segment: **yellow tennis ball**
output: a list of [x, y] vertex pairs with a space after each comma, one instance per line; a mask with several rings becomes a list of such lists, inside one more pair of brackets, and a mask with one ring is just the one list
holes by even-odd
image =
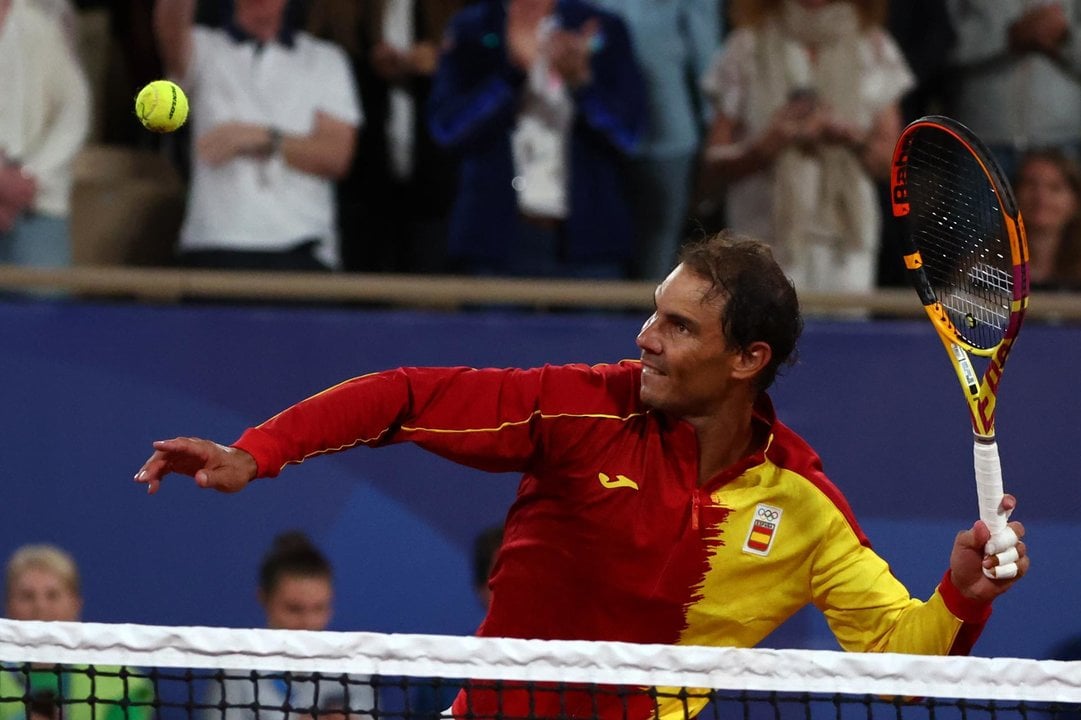
[[174, 131], [183, 125], [187, 118], [189, 108], [187, 97], [179, 86], [167, 80], [156, 80], [145, 86], [136, 97], [135, 111], [143, 125], [151, 131], [164, 133]]

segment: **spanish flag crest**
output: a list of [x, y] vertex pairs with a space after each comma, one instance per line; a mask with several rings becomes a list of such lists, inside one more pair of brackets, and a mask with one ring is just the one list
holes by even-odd
[[742, 550], [746, 553], [762, 556], [767, 556], [775, 540], [783, 512], [781, 508], [763, 503], [759, 503], [755, 508], [752, 519]]

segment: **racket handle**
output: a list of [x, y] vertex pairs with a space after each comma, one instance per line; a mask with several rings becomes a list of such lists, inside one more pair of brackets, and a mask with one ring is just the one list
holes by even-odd
[[[992, 539], [1007, 529], [1007, 515], [999, 510], [1004, 493], [1000, 460], [996, 440], [977, 438], [974, 444], [974, 463], [980, 518], [990, 530]], [[995, 572], [985, 569], [984, 573], [989, 577], [995, 577]]]
[[984, 521], [993, 536], [1006, 528], [1006, 516], [1000, 512], [1000, 506], [1004, 493], [1001, 467], [997, 444], [994, 440], [977, 440], [974, 444], [974, 464], [980, 515], [980, 519]]

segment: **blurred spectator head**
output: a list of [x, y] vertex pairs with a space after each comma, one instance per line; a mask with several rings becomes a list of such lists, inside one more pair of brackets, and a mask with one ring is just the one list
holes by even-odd
[[1035, 231], [1052, 231], [1060, 235], [1070, 223], [1076, 222], [1081, 205], [1081, 171], [1076, 163], [1059, 151], [1051, 149], [1028, 152], [1022, 159], [1018, 169], [1016, 184], [1017, 197], [1027, 229]]
[[1033, 280], [1037, 282], [1049, 280], [1048, 272], [1054, 273], [1059, 279], [1076, 282], [1081, 275], [1081, 165], [1056, 148], [1028, 151], [1021, 159], [1015, 180], [1015, 191], [1024, 224], [1029, 236], [1034, 276]]
[[53, 545], [36, 544], [22, 546], [13, 553], [7, 564], [5, 582], [6, 617], [17, 620], [60, 621], [77, 621], [81, 615], [82, 602], [79, 571], [74, 560], [67, 552]]
[[27, 702], [27, 711], [26, 716], [27, 720], [57, 720], [60, 716], [60, 702], [55, 692], [49, 689], [38, 689], [32, 691]]
[[305, 630], [325, 630], [330, 621], [333, 602], [333, 575], [330, 563], [320, 550], [316, 548], [304, 533], [292, 531], [277, 535], [260, 568], [259, 585], [259, 599], [265, 611], [268, 627], [276, 629]]
[[234, 13], [233, 18], [237, 25], [260, 41], [268, 41], [277, 36], [286, 20], [286, 11], [290, 0], [234, 0]]

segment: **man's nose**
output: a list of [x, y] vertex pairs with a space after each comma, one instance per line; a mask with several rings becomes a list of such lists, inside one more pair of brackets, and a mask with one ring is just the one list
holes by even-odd
[[655, 317], [651, 316], [643, 325], [636, 338], [636, 344], [640, 349], [655, 352], [657, 352], [655, 336], [653, 329]]

